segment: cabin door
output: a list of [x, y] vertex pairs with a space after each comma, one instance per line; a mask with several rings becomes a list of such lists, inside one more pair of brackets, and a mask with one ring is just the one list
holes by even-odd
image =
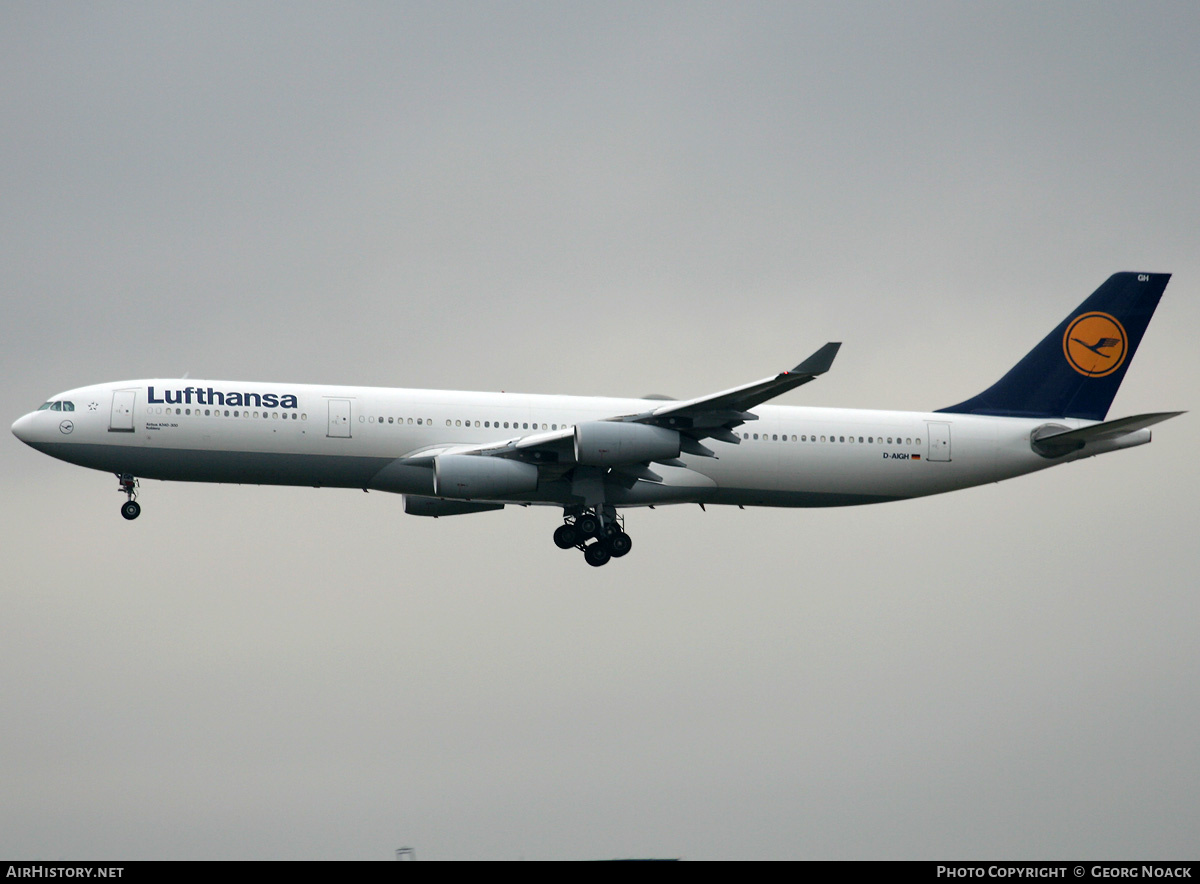
[[946, 423], [927, 423], [928, 435], [928, 445], [927, 460], [932, 461], [951, 461], [950, 425]]
[[351, 400], [343, 399], [329, 399], [328, 404], [328, 425], [327, 436], [337, 438], [351, 438]]
[[114, 391], [112, 407], [110, 415], [110, 432], [134, 432], [134, 406], [136, 391]]

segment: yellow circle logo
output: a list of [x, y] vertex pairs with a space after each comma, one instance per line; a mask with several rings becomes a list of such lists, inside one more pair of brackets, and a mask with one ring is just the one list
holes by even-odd
[[1078, 373], [1095, 378], [1107, 376], [1117, 370], [1123, 363], [1127, 353], [1127, 335], [1119, 321], [1107, 313], [1093, 312], [1078, 316], [1069, 325], [1063, 337], [1063, 348], [1066, 359]]

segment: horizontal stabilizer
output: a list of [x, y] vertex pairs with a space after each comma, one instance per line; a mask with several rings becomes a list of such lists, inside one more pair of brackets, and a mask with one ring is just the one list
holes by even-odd
[[1166, 412], [1132, 416], [1089, 426], [1075, 430], [1065, 430], [1061, 432], [1050, 432], [1040, 436], [1036, 430], [1031, 444], [1035, 452], [1045, 457], [1059, 457], [1080, 450], [1087, 445], [1110, 441], [1172, 418], [1185, 412]]

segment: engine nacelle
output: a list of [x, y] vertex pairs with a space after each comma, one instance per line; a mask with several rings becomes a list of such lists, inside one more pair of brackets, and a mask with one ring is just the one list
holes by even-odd
[[645, 424], [609, 421], [595, 421], [578, 424], [574, 432], [574, 450], [576, 461], [582, 465], [609, 466], [678, 458], [681, 449], [679, 432]]
[[504, 504], [498, 503], [477, 503], [453, 500], [446, 500], [421, 496], [405, 495], [404, 500], [405, 512], [410, 515], [438, 518], [445, 516], [449, 516], [499, 510], [504, 509]]
[[531, 464], [497, 457], [451, 454], [434, 457], [434, 494], [439, 497], [462, 499], [472, 499], [504, 497], [536, 490], [538, 482], [538, 468]]

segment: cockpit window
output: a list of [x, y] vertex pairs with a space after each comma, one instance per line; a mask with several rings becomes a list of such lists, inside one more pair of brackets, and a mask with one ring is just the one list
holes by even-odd
[[73, 412], [75, 409], [74, 403], [70, 401], [63, 401], [62, 406], [62, 410], [65, 412]]
[[51, 409], [53, 403], [48, 401], [43, 404], [43, 405], [39, 407], [38, 411], [47, 410]]
[[52, 411], [62, 411], [62, 405], [61, 401], [56, 401], [52, 403], [51, 408]]

